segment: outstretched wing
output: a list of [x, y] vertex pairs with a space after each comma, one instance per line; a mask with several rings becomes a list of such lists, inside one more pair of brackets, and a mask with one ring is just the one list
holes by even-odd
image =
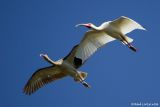
[[43, 68], [36, 71], [31, 77], [28, 81], [24, 88], [24, 93], [29, 95], [33, 93], [40, 88], [46, 84], [61, 78], [67, 76], [64, 72], [60, 72], [62, 71], [56, 66], [51, 66], [49, 67]]
[[111, 26], [113, 26], [117, 28], [119, 30], [121, 30], [119, 31], [123, 34], [126, 34], [136, 29], [146, 30], [144, 29], [146, 28], [143, 28], [140, 24], [133, 20], [127, 17], [123, 16], [121, 16], [121, 17], [111, 22], [110, 21]]
[[85, 35], [83, 39], [81, 40], [80, 44], [75, 46], [67, 57], [64, 58], [64, 60], [66, 60], [72, 64], [75, 68], [79, 68], [86, 60], [100, 48], [105, 45], [105, 44], [114, 40], [116, 40], [105, 33], [106, 32], [100, 31], [88, 31]]

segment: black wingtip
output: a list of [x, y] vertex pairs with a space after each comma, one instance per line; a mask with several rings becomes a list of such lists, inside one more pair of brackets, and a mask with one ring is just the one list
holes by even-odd
[[82, 59], [75, 57], [74, 58], [74, 63], [76, 67], [77, 68], [81, 66], [82, 64]]

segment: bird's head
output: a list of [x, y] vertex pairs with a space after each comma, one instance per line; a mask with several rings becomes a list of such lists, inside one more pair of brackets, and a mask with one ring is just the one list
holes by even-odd
[[92, 23], [87, 23], [85, 24], [78, 24], [74, 27], [84, 26], [90, 29], [95, 27], [94, 26]]

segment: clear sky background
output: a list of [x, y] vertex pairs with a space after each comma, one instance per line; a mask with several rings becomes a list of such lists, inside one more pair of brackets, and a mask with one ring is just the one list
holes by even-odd
[[[130, 102], [159, 102], [160, 105], [160, 35], [159, 31], [160, 27], [160, 2], [157, 0], [1, 0], [0, 3], [0, 66], [0, 74], [0, 106], [3, 107], [83, 107], [131, 107]], [[68, 77], [45, 86], [32, 95], [28, 96], [22, 93], [22, 89], [31, 75], [39, 68], [50, 65], [38, 56], [41, 53], [46, 53], [54, 60], [61, 58], [68, 54], [73, 46], [78, 43], [79, 43], [84, 34], [88, 30], [85, 28], [75, 28], [74, 26], [79, 23], [86, 23], [91, 22], [98, 26], [103, 22], [116, 19], [121, 16], [126, 16], [135, 20], [145, 27], [147, 31], [136, 30], [128, 35], [134, 38], [133, 45], [138, 48], [138, 52], [134, 53], [129, 49], [118, 41], [111, 42], [95, 54], [88, 61], [80, 70], [90, 73], [85, 81], [92, 85], [92, 89], [88, 89], [79, 84], [75, 83], [72, 78]]]

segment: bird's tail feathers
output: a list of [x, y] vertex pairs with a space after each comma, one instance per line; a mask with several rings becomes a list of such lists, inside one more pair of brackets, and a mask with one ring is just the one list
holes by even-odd
[[127, 36], [125, 36], [126, 40], [130, 43], [133, 42], [133, 39]]
[[[78, 71], [79, 74], [83, 80], [85, 80], [88, 74], [88, 73], [80, 71]], [[77, 76], [73, 79], [77, 82], [81, 81], [79, 80], [81, 79]]]
[[89, 73], [79, 71], [80, 76], [84, 79], [82, 80], [85, 80], [88, 74]]

